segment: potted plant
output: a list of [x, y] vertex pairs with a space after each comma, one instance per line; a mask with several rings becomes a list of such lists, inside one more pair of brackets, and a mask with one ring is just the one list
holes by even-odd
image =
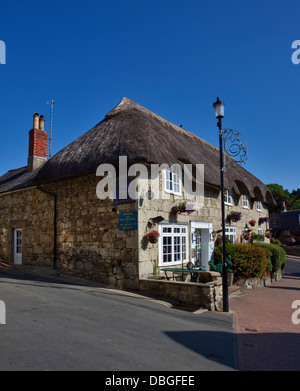
[[268, 217], [262, 217], [260, 218], [259, 219], [258, 224], [260, 225], [268, 221], [269, 220]]
[[272, 236], [272, 232], [269, 231], [265, 233], [265, 237], [267, 238], [271, 238]]
[[251, 239], [251, 233], [249, 232], [245, 232], [242, 234], [242, 238], [246, 241], [249, 241], [247, 240]]
[[153, 230], [151, 231], [145, 235], [146, 239], [151, 243], [157, 243], [159, 236], [160, 238], [160, 233], [159, 235], [158, 231]]
[[255, 226], [256, 222], [257, 221], [253, 219], [249, 221], [249, 223], [251, 226]]
[[[175, 216], [178, 214], [180, 214], [185, 213], [190, 214], [196, 210], [192, 209], [188, 209], [186, 204], [187, 203], [183, 202], [178, 205], [173, 206], [171, 210], [171, 214]], [[191, 208], [194, 205], [190, 205]]]
[[233, 222], [237, 222], [237, 221], [241, 220], [242, 214], [241, 212], [232, 211], [232, 212], [227, 215], [227, 222], [229, 223]]

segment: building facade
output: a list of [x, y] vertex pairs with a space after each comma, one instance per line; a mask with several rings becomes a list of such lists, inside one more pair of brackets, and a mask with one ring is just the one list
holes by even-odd
[[[240, 242], [247, 226], [254, 232], [264, 234], [267, 228], [266, 222], [258, 226], [259, 217], [268, 217], [268, 205], [274, 202], [269, 189], [260, 181], [232, 160], [225, 174], [226, 193], [222, 195], [220, 189], [219, 150], [191, 133], [169, 122], [125, 97], [116, 108], [106, 115], [105, 119], [46, 162], [45, 146], [47, 142], [43, 116], [34, 115], [33, 127], [29, 135], [29, 154], [27, 166], [7, 173], [0, 178], [0, 258], [18, 264], [48, 266], [54, 266], [71, 274], [121, 288], [138, 289], [140, 279], [160, 272], [162, 268], [198, 262], [207, 267], [213, 255], [214, 243], [221, 230], [221, 196], [225, 199], [226, 216], [232, 212], [241, 212], [241, 220], [226, 224], [226, 235], [233, 241]], [[120, 156], [126, 157], [129, 168], [136, 163], [146, 167], [148, 178], [135, 177], [136, 197], [120, 199], [120, 187], [112, 199], [99, 199], [96, 188], [106, 175], [98, 175], [98, 167], [105, 164], [115, 169], [116, 179], [120, 179], [123, 168], [119, 163]], [[186, 164], [190, 164], [193, 183], [197, 180], [193, 168], [198, 164], [204, 167], [201, 194], [194, 195], [189, 191], [180, 170]], [[151, 189], [153, 178], [149, 175], [152, 164], [161, 165], [155, 180], [159, 185], [160, 197], [153, 197]], [[150, 243], [145, 236], [153, 230], [160, 233], [157, 243]], [[179, 205], [194, 208], [175, 215], [174, 207]], [[256, 226], [249, 227], [249, 220], [256, 220]]]

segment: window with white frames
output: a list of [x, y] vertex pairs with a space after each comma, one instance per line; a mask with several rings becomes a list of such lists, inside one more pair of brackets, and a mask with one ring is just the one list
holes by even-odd
[[235, 243], [236, 241], [236, 227], [228, 226], [226, 227], [225, 228], [225, 237], [229, 239], [232, 243]]
[[181, 185], [182, 175], [180, 166], [175, 164], [176, 165], [172, 165], [169, 169], [164, 169], [165, 175], [165, 191], [166, 191], [173, 194], [181, 195]]
[[262, 211], [262, 203], [259, 201], [257, 201], [256, 206], [257, 211]]
[[187, 225], [173, 224], [163, 224], [159, 226], [160, 239], [159, 260], [159, 266], [174, 265], [183, 263], [188, 261], [187, 244], [188, 240]]
[[242, 198], [242, 202], [243, 208], [245, 208], [249, 209], [249, 199], [247, 195], [243, 195]]
[[227, 205], [232, 205], [232, 198], [230, 190], [225, 190], [224, 193], [224, 203]]
[[262, 228], [258, 228], [257, 231], [259, 235], [263, 235], [263, 229]]

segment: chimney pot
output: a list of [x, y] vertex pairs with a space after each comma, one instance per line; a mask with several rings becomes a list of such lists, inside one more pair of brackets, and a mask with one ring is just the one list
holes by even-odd
[[44, 131], [44, 127], [45, 119], [43, 115], [41, 115], [39, 119], [39, 129]]
[[33, 118], [33, 129], [39, 129], [39, 115], [38, 113], [34, 113]]

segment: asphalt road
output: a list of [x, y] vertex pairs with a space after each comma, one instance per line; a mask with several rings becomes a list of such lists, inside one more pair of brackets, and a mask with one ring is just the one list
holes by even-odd
[[299, 269], [300, 262], [299, 264], [300, 260], [299, 257], [291, 257], [287, 256], [286, 261], [286, 265], [284, 274], [285, 276], [289, 276], [300, 277], [300, 267]]
[[181, 371], [228, 371], [236, 369], [236, 345], [231, 316], [223, 313], [207, 313], [197, 314], [172, 308], [168, 303], [151, 299], [147, 297], [106, 288], [96, 284], [81, 285], [77, 283], [26, 275], [22, 273], [0, 271], [0, 299], [6, 303], [6, 325], [0, 325], [0, 371]]

